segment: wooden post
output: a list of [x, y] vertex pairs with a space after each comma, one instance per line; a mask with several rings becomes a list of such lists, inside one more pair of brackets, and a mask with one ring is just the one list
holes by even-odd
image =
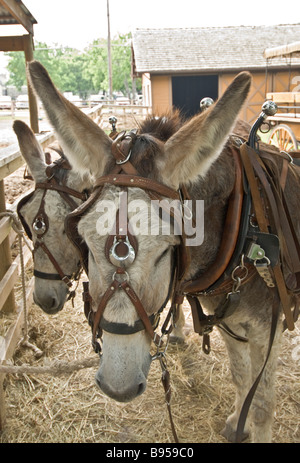
[[6, 420], [6, 416], [5, 399], [4, 393], [3, 386], [4, 375], [2, 373], [0, 376], [0, 433], [4, 428]]
[[[39, 133], [38, 113], [38, 109], [37, 102], [35, 95], [31, 88], [27, 78], [28, 96], [29, 102], [30, 122], [31, 128], [34, 133]], [[25, 56], [26, 64], [34, 59], [33, 48], [33, 38], [31, 34], [23, 35], [23, 43]]]
[[107, 15], [108, 33], [107, 37], [108, 57], [108, 70], [109, 90], [109, 98], [111, 99], [113, 98], [113, 94], [112, 75], [112, 67], [111, 48], [111, 42], [110, 25], [110, 21], [109, 4], [109, 0], [107, 0]]
[[[12, 261], [11, 256], [9, 240], [9, 236], [7, 236], [0, 245], [0, 281], [10, 266]], [[4, 392], [3, 385], [4, 375], [0, 373], [0, 432], [4, 429], [6, 418], [6, 413]], [[14, 291], [12, 291], [8, 297], [1, 310], [6, 313], [11, 312], [15, 310], [15, 304]], [[0, 182], [0, 212], [4, 212], [6, 210], [4, 190], [4, 182], [2, 179]], [[0, 354], [2, 350], [2, 346], [0, 346]], [[0, 357], [0, 365], [2, 358], [2, 354]]]
[[[9, 268], [12, 262], [11, 253], [10, 249], [9, 236], [7, 236], [0, 245], [0, 254], [1, 258], [0, 263], [0, 280], [2, 279], [6, 272]], [[11, 312], [15, 311], [15, 304], [14, 291], [12, 291], [8, 297], [2, 308], [2, 312]], [[6, 208], [5, 200], [4, 187], [4, 182], [2, 179], [0, 182], [0, 212], [5, 212]]]

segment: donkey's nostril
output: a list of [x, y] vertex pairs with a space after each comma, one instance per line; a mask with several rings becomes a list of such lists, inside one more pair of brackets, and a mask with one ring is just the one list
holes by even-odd
[[138, 385], [137, 396], [141, 395], [145, 390], [146, 388], [146, 382], [147, 381], [143, 382]]

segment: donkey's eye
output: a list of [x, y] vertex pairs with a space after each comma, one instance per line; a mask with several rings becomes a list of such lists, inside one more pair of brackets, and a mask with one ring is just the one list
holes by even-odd
[[156, 260], [155, 265], [156, 265], [167, 255], [169, 251], [169, 247], [165, 249], [162, 253]]

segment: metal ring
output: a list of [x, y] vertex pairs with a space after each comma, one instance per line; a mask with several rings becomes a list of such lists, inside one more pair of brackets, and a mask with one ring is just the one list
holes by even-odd
[[[122, 263], [124, 263], [131, 264], [135, 259], [135, 251], [133, 247], [130, 243], [127, 236], [125, 241], [117, 241], [116, 237], [114, 238], [114, 242], [112, 247], [109, 252], [109, 258], [112, 264], [118, 266]], [[121, 243], [126, 244], [127, 248], [127, 254], [124, 256], [119, 256], [116, 251], [117, 246]]]
[[[124, 271], [124, 273], [117, 273], [117, 271], [115, 271], [112, 277], [112, 281], [116, 280], [117, 281], [120, 283], [121, 283], [125, 281], [129, 281], [129, 275], [127, 271]], [[122, 276], [126, 277], [124, 279], [120, 278], [121, 279], [116, 278], [116, 276], [122, 277]]]
[[290, 163], [290, 164], [294, 164], [293, 159], [293, 157], [286, 151], [283, 150], [279, 152], [282, 154], [285, 154], [287, 156]]
[[[241, 281], [242, 281], [247, 278], [249, 272], [248, 268], [244, 265], [244, 253], [241, 258], [241, 264], [234, 268], [234, 269], [231, 274], [231, 278], [235, 281], [237, 282], [238, 280]], [[245, 275], [242, 277], [235, 277], [235, 272], [239, 269], [243, 270], [245, 271]]]
[[[262, 259], [266, 261], [265, 265], [268, 266], [272, 263], [271, 262], [270, 260], [267, 256], [263, 256], [265, 257]], [[254, 266], [257, 267], [257, 265], [263, 265], [263, 263], [261, 261], [257, 263], [258, 260], [262, 260], [260, 259], [256, 259], [254, 262]]]
[[37, 217], [34, 221], [32, 225], [34, 232], [38, 235], [42, 235], [47, 231], [47, 227], [45, 222], [42, 217]]
[[128, 155], [127, 155], [126, 159], [122, 160], [116, 160], [116, 164], [119, 165], [125, 164], [130, 158], [131, 156], [131, 150], [130, 150]]

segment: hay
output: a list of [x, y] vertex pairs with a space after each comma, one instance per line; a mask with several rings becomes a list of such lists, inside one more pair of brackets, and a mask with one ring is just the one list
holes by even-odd
[[[127, 404], [117, 403], [102, 394], [94, 382], [95, 367], [60, 376], [40, 375], [7, 375], [4, 383], [7, 413], [6, 427], [0, 437], [1, 443], [146, 443], [172, 443], [173, 439], [160, 378], [162, 374], [157, 360], [151, 366], [147, 390], [142, 396]], [[216, 331], [212, 335], [212, 352], [208, 357], [201, 351], [201, 338], [191, 331], [185, 344], [178, 346], [169, 345], [167, 358], [172, 384], [172, 412], [180, 443], [227, 442], [219, 435], [226, 418], [233, 410], [234, 389], [230, 381], [230, 371], [222, 339]], [[83, 314], [80, 291], [77, 292], [74, 309], [69, 302], [61, 313], [51, 317], [46, 315], [34, 304], [29, 311], [30, 340], [44, 351], [44, 357], [36, 361], [30, 349], [17, 349], [13, 361], [17, 366], [26, 363], [39, 367], [54, 360], [70, 361], [87, 358], [93, 355], [90, 330]], [[300, 331], [298, 327], [294, 332], [285, 333], [277, 380], [278, 405], [274, 425], [274, 442], [300, 442], [299, 419], [300, 403], [299, 368], [291, 354], [300, 338]]]

